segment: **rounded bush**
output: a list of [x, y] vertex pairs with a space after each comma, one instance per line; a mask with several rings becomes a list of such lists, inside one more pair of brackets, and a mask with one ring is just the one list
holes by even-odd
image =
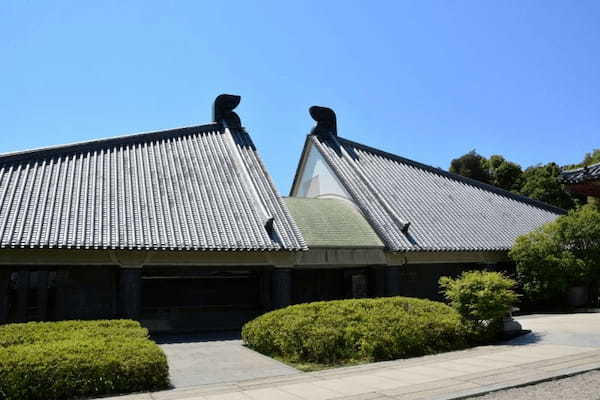
[[444, 297], [449, 301], [451, 306], [459, 312], [465, 319], [480, 325], [497, 322], [508, 314], [517, 301], [519, 296], [513, 291], [517, 283], [500, 272], [474, 270], [476, 271], [464, 271], [458, 278], [442, 277], [439, 281]]
[[15, 324], [0, 327], [0, 400], [54, 400], [97, 396], [101, 395], [165, 389], [169, 384], [169, 372], [166, 356], [157, 344], [148, 339], [148, 333], [138, 322], [121, 320], [107, 321], [73, 321]]
[[386, 360], [424, 355], [463, 348], [467, 346], [467, 335], [459, 314], [451, 308], [441, 303], [427, 300], [399, 297], [388, 298], [341, 300], [303, 304], [291, 306], [265, 314], [246, 324], [242, 331], [242, 338], [249, 347], [266, 355], [279, 357], [291, 362], [309, 362], [330, 364], [362, 360], [373, 361]]

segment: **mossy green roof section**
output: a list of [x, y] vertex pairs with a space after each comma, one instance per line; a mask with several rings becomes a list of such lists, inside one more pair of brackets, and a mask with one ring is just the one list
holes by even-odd
[[383, 243], [362, 215], [349, 204], [342, 200], [332, 199], [323, 199], [292, 197], [283, 198], [301, 231], [309, 248], [314, 247], [384, 247]]

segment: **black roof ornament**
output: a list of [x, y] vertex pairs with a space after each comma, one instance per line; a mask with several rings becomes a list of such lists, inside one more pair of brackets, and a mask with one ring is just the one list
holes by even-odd
[[242, 96], [226, 94], [221, 94], [214, 99], [213, 110], [213, 121], [217, 123], [224, 123], [231, 128], [241, 128], [241, 121], [238, 115], [233, 111], [239, 104]]
[[310, 115], [317, 123], [317, 124], [310, 133], [318, 135], [326, 133], [330, 133], [337, 137], [337, 128], [336, 115], [334, 111], [330, 108], [318, 106], [312, 106], [309, 110]]

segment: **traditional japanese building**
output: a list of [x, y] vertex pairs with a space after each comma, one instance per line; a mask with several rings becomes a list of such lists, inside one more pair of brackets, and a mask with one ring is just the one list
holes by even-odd
[[582, 195], [587, 197], [588, 203], [592, 203], [600, 205], [600, 162], [592, 165], [581, 168], [570, 170], [566, 170], [562, 172], [560, 178], [562, 183], [564, 183], [568, 190], [574, 193]]
[[246, 321], [265, 311], [294, 303], [343, 298], [402, 295], [439, 298], [437, 280], [441, 275], [454, 275], [468, 268], [507, 268], [507, 252], [516, 237], [556, 218], [563, 210], [338, 137], [334, 112], [327, 108], [313, 107], [310, 113], [318, 123], [307, 138], [289, 198], [282, 198], [277, 192], [250, 137], [234, 110], [240, 101], [239, 96], [221, 95], [215, 100], [213, 123], [0, 155], [0, 322], [124, 317], [138, 319], [153, 331], [239, 328]]
[[290, 193], [292, 197], [318, 199], [335, 198], [351, 206], [362, 215], [384, 244], [385, 266], [380, 271], [387, 295], [401, 295], [440, 299], [438, 281], [441, 276], [455, 275], [466, 269], [510, 269], [507, 253], [517, 237], [555, 219], [564, 210], [467, 178], [358, 143], [338, 136], [335, 112], [328, 108], [314, 106], [309, 112], [317, 124], [307, 137]]
[[234, 111], [240, 100], [238, 96], [221, 95], [215, 100], [214, 122], [209, 124], [119, 137], [0, 156], [0, 321], [80, 319], [123, 317], [141, 319], [153, 330], [239, 327], [241, 323], [271, 308], [271, 271], [278, 266], [291, 264], [295, 253], [307, 249], [301, 234], [274, 186], [251, 140]]

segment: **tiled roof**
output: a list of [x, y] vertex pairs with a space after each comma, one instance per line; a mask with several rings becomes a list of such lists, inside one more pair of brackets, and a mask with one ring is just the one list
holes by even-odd
[[588, 181], [600, 180], [600, 162], [586, 167], [570, 170], [563, 171], [560, 176], [561, 181], [565, 183], [571, 184], [582, 183]]
[[220, 124], [197, 126], [4, 155], [0, 155], [0, 248], [137, 249], [168, 250], [301, 250], [306, 248], [303, 238], [271, 181], [248, 134], [242, 129], [226, 129]]
[[308, 140], [316, 146], [388, 248], [393, 251], [496, 251], [509, 249], [517, 237], [555, 219], [564, 210], [502, 190], [498, 188], [344, 139], [330, 133], [310, 135]]
[[369, 224], [360, 213], [344, 200], [288, 197], [284, 200], [310, 248], [317, 247], [384, 247], [382, 242]]

